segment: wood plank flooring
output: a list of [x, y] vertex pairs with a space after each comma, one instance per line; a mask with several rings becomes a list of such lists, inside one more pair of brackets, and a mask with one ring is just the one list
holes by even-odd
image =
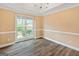
[[11, 56], [79, 56], [79, 51], [76, 51], [72, 49], [66, 47], [53, 42], [49, 41], [45, 39], [34, 39], [32, 40], [31, 40], [20, 42], [8, 47], [2, 48], [0, 49], [0, 53], [4, 55], [2, 56], [6, 55]]

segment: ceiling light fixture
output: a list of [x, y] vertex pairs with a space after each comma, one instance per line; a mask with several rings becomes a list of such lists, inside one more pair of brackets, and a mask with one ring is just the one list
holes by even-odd
[[41, 4], [40, 9], [47, 8], [48, 8], [49, 3], [44, 3], [46, 4]]

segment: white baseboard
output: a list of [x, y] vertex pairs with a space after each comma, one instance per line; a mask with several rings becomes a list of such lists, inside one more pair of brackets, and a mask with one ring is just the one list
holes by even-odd
[[49, 40], [58, 44], [60, 44], [69, 48], [79, 51], [79, 48], [66, 44], [62, 42], [57, 41], [50, 38], [44, 37], [45, 39]]
[[40, 38], [43, 36], [38, 36], [40, 37], [35, 37], [33, 38], [37, 38], [35, 39]]
[[16, 43], [14, 42], [12, 42], [7, 44], [1, 45], [0, 44], [0, 48], [6, 47], [12, 45]]
[[[79, 51], [79, 48], [66, 44], [62, 42], [57, 41], [50, 38], [44, 37], [45, 39], [49, 40], [58, 44], [60, 44], [69, 48]], [[15, 44], [15, 42], [12, 42], [7, 44], [1, 45], [0, 44], [0, 48], [2, 48], [8, 46]]]

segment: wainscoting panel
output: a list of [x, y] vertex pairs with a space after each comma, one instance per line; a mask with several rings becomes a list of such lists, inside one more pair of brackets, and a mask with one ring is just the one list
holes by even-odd
[[44, 30], [44, 37], [52, 40], [52, 41], [56, 41], [64, 44], [61, 44], [71, 48], [72, 47], [77, 49], [75, 50], [79, 50], [79, 34], [78, 33], [66, 32], [60, 31], [48, 30]]
[[15, 31], [12, 31], [8, 32], [0, 32], [0, 48], [13, 44], [15, 41]]

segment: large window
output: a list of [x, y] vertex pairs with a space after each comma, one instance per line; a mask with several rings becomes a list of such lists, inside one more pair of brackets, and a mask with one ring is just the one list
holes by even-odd
[[32, 37], [33, 35], [33, 20], [30, 18], [26, 18], [21, 16], [17, 16], [16, 21], [16, 27], [17, 35], [17, 39], [25, 38], [28, 37]]

